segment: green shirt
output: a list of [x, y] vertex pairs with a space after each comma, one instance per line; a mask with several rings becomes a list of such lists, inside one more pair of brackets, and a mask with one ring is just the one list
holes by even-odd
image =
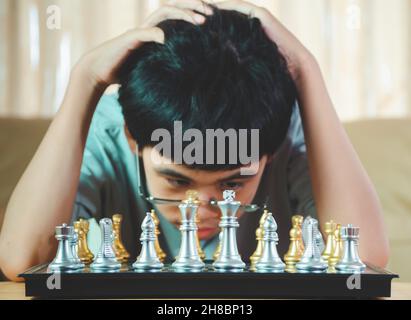
[[[91, 250], [97, 252], [100, 241], [100, 236], [97, 222], [104, 217], [110, 217], [117, 212], [123, 214], [122, 236], [123, 242], [133, 259], [138, 255], [141, 247], [139, 239], [141, 231], [141, 223], [151, 206], [137, 194], [137, 173], [134, 155], [131, 151], [124, 132], [124, 119], [116, 95], [106, 95], [101, 98], [94, 115], [88, 136], [82, 165], [79, 185], [72, 216], [73, 221], [81, 217], [91, 221], [89, 240]], [[280, 241], [278, 247], [280, 255], [286, 251], [289, 241], [288, 237], [292, 214], [317, 216], [313, 198], [306, 153], [306, 149], [299, 110], [297, 103], [294, 108], [288, 133], [275, 158], [266, 168], [256, 195], [254, 202], [261, 203], [269, 196], [268, 206], [277, 222]], [[240, 226], [237, 233], [239, 252], [246, 261], [255, 249], [255, 232], [261, 212], [244, 214], [239, 220]], [[170, 223], [157, 211], [160, 221], [160, 245], [172, 260], [178, 254], [181, 238], [180, 231]], [[207, 258], [211, 259], [218, 242], [218, 235], [211, 240], [200, 242]]]

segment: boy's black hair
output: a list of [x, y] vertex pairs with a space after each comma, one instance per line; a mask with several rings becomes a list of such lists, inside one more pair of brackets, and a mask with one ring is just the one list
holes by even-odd
[[[296, 90], [285, 61], [278, 48], [266, 35], [259, 20], [234, 11], [221, 10], [213, 8], [214, 14], [206, 17], [206, 22], [202, 25], [194, 25], [184, 21], [168, 20], [158, 24], [165, 34], [165, 44], [147, 43], [133, 52], [123, 66], [120, 72], [121, 77], [119, 95], [119, 101], [122, 107], [126, 124], [133, 138], [138, 142], [140, 150], [146, 146], [154, 146], [159, 142], [151, 141], [151, 133], [158, 128], [165, 128], [173, 135], [174, 121], [182, 121], [183, 129], [197, 128], [205, 135], [206, 129], [259, 129], [259, 157], [273, 154], [284, 140], [288, 130], [292, 109], [296, 99]], [[228, 156], [226, 165], [193, 164], [189, 166], [200, 169], [217, 170], [238, 167], [242, 164], [228, 164]], [[227, 141], [226, 154], [228, 149]]]

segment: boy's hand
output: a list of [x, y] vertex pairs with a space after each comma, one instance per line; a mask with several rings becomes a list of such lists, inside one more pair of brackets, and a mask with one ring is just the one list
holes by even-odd
[[75, 67], [76, 70], [80, 70], [82, 76], [86, 76], [91, 81], [93, 86], [98, 87], [106, 87], [117, 82], [117, 72], [122, 63], [124, 62], [131, 51], [138, 48], [143, 42], [155, 42], [163, 44], [165, 39], [163, 31], [159, 28], [155, 26], [162, 21], [170, 19], [177, 20], [183, 20], [195, 24], [202, 24], [205, 20], [204, 16], [194, 12], [194, 10], [205, 15], [213, 14], [211, 8], [199, 0], [181, 0], [179, 1], [172, 1], [161, 7], [146, 19], [141, 28], [134, 29], [127, 32], [116, 38], [106, 42], [85, 55], [82, 58]]
[[266, 9], [241, 0], [232, 0], [216, 3], [214, 4], [220, 9], [237, 11], [242, 13], [259, 19], [268, 37], [278, 45], [280, 51], [287, 61], [288, 67], [294, 81], [298, 80], [300, 76], [302, 66], [307, 62], [315, 60], [311, 54], [295, 36], [285, 27]]

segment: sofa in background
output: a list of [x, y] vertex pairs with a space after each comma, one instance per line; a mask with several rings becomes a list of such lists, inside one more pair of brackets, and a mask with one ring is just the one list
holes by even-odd
[[[384, 209], [384, 214], [390, 241], [391, 249], [390, 261], [388, 269], [401, 275], [400, 281], [411, 281], [411, 118], [409, 119], [389, 119], [358, 121], [344, 124], [346, 129], [366, 169], [375, 185]], [[7, 202], [17, 182], [38, 146], [50, 123], [50, 120], [34, 120], [0, 119], [0, 227], [1, 227]]]

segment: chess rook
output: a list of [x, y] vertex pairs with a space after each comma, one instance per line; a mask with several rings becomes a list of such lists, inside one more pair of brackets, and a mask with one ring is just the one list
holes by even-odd
[[74, 236], [74, 231], [73, 227], [64, 224], [55, 228], [55, 237], [58, 241], [58, 247], [57, 251], [56, 256], [53, 261], [49, 264], [48, 269], [53, 272], [58, 272], [71, 271], [78, 270], [80, 266], [73, 255], [72, 243]]
[[107, 218], [100, 219], [101, 240], [102, 239], [100, 248], [96, 258], [90, 266], [91, 270], [114, 271], [121, 269], [121, 263], [117, 259], [114, 250], [113, 246], [114, 238], [113, 227], [111, 219]]
[[366, 266], [361, 260], [358, 253], [359, 232], [359, 228], [349, 224], [348, 226], [342, 227], [340, 232], [343, 243], [343, 251], [341, 259], [336, 265], [335, 268], [337, 271], [344, 272], [361, 272], [365, 270]]
[[277, 224], [271, 212], [269, 212], [264, 222], [263, 227], [263, 251], [261, 256], [259, 260], [255, 264], [255, 268], [259, 271], [276, 272], [280, 272], [284, 271], [285, 265], [279, 256], [276, 247], [279, 240], [277, 232]]
[[180, 228], [181, 234], [181, 243], [179, 252], [175, 262], [171, 265], [176, 269], [181, 269], [185, 271], [200, 271], [206, 266], [199, 255], [196, 237], [197, 228], [196, 223], [196, 216], [199, 205], [199, 202], [197, 198], [197, 193], [194, 191], [187, 191], [187, 197], [188, 199], [184, 201], [179, 205], [182, 221]]
[[326, 262], [322, 259], [321, 255], [319, 239], [318, 221], [311, 217], [307, 217], [303, 224], [303, 238], [305, 249], [304, 253], [300, 261], [296, 265], [296, 269], [300, 272], [325, 272], [328, 266]]
[[142, 246], [141, 252], [136, 261], [132, 266], [134, 269], [151, 270], [155, 270], [162, 269], [164, 265], [160, 260], [155, 249], [155, 242], [156, 238], [155, 231], [155, 224], [151, 212], [148, 212], [141, 226], [142, 232], [140, 239]]
[[213, 267], [218, 270], [242, 270], [245, 268], [245, 264], [242, 260], [238, 252], [236, 236], [236, 230], [239, 226], [237, 219], [236, 214], [241, 204], [239, 201], [235, 201], [235, 192], [227, 189], [223, 194], [224, 200], [217, 203], [222, 213], [221, 221], [219, 225], [222, 231], [221, 252], [217, 260], [213, 263]]

